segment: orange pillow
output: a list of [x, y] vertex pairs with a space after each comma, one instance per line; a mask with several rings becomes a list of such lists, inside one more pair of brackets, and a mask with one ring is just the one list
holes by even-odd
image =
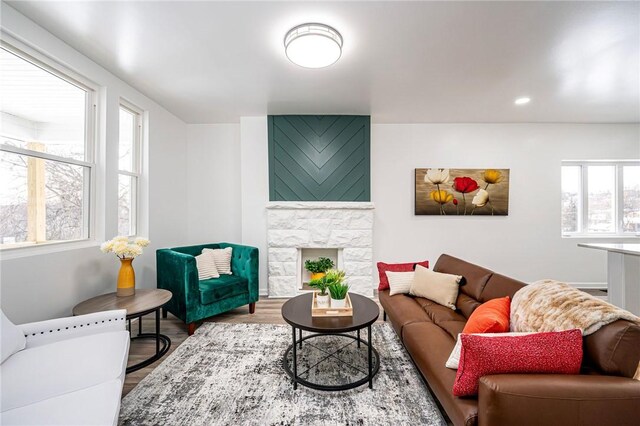
[[510, 299], [507, 295], [506, 297], [489, 300], [475, 309], [469, 318], [463, 330], [464, 334], [473, 333], [495, 333], [508, 332], [510, 327], [509, 323], [510, 313]]

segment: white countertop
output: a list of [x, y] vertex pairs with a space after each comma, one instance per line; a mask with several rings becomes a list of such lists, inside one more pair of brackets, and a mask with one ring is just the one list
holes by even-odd
[[581, 243], [577, 246], [581, 247], [597, 249], [615, 252], [631, 255], [640, 256], [640, 244], [634, 243]]

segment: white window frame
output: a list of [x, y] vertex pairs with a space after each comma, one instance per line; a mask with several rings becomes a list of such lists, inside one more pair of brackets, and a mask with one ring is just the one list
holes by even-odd
[[85, 91], [85, 128], [84, 147], [85, 151], [84, 160], [73, 159], [4, 144], [0, 144], [0, 151], [53, 161], [76, 165], [88, 168], [89, 173], [83, 186], [84, 190], [83, 199], [84, 203], [83, 210], [84, 221], [82, 238], [71, 240], [63, 240], [39, 242], [25, 242], [8, 245], [0, 245], [0, 250], [3, 259], [6, 259], [95, 245], [96, 235], [96, 222], [95, 215], [97, 192], [97, 173], [96, 156], [98, 136], [97, 131], [98, 101], [99, 88], [96, 84], [75, 72], [61, 65], [48, 56], [2, 32], [1, 47], [9, 52], [55, 76]]
[[[562, 238], [640, 238], [640, 234], [635, 232], [624, 232], [624, 219], [623, 215], [624, 209], [624, 199], [623, 166], [640, 166], [640, 160], [563, 160], [560, 167], [571, 166], [577, 166], [581, 168], [581, 178], [578, 209], [578, 231], [574, 232], [568, 232], [562, 231]], [[588, 222], [588, 166], [614, 166], [616, 169], [615, 177], [614, 210], [615, 232], [603, 233], [605, 232], [589, 232], [585, 230], [585, 226]]]
[[[139, 233], [140, 227], [140, 190], [142, 174], [142, 158], [143, 122], [144, 111], [125, 99], [121, 98], [119, 104], [118, 114], [122, 108], [135, 116], [134, 125], [136, 129], [134, 136], [132, 155], [132, 171], [122, 170], [118, 169], [118, 183], [120, 175], [123, 175], [135, 178], [135, 184], [131, 189], [132, 193], [131, 198], [131, 209], [133, 213], [130, 212], [130, 217], [133, 222], [134, 233], [128, 236], [134, 236]], [[120, 154], [118, 151], [118, 159]]]

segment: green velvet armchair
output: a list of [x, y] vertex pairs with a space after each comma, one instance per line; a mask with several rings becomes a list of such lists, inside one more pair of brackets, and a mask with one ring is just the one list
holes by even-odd
[[[214, 243], [201, 245], [180, 247], [156, 250], [157, 268], [157, 287], [171, 291], [173, 295], [172, 299], [163, 307], [163, 315], [166, 319], [167, 311], [184, 321], [187, 325], [189, 336], [194, 333], [197, 321], [219, 314], [244, 305], [249, 304], [249, 311], [252, 315], [255, 311], [255, 303], [259, 297], [259, 271], [258, 248], [226, 243]], [[217, 249], [232, 247], [231, 270], [233, 275], [222, 275], [218, 278], [199, 281], [195, 258], [205, 248]]]

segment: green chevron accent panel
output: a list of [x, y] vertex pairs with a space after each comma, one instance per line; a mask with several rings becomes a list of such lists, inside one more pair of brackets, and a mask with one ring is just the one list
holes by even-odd
[[319, 116], [305, 115], [268, 116], [269, 168], [270, 201], [370, 201], [370, 116], [323, 115]]

